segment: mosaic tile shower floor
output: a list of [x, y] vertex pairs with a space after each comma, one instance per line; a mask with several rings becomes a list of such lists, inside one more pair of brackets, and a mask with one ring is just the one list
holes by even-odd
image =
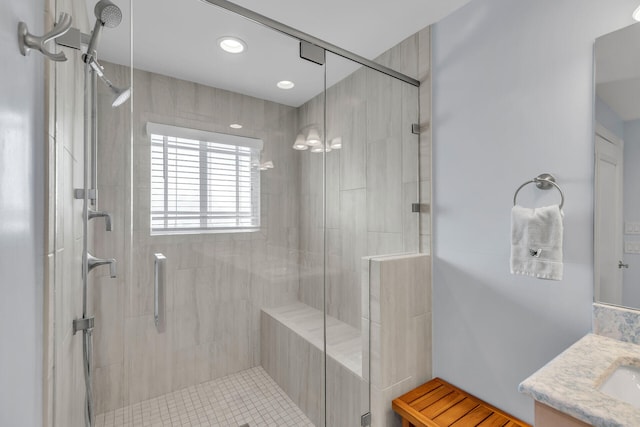
[[261, 367], [256, 367], [242, 372], [186, 388], [123, 408], [97, 415], [95, 422], [95, 427], [197, 427], [237, 427], [247, 424], [251, 427], [313, 427], [313, 424]]

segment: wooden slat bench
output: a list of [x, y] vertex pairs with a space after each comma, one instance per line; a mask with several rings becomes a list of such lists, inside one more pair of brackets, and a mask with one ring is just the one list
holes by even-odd
[[532, 427], [527, 424], [450, 384], [439, 378], [436, 378], [393, 400], [392, 405], [393, 410], [401, 416], [403, 427], [488, 427]]

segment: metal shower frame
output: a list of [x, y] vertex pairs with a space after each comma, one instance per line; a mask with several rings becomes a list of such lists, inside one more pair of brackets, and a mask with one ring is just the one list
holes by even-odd
[[344, 58], [348, 59], [417, 87], [420, 87], [420, 81], [397, 71], [339, 47], [323, 40], [279, 22], [253, 11], [226, 0], [200, 0], [219, 7], [242, 16], [252, 21], [297, 39], [313, 44]]

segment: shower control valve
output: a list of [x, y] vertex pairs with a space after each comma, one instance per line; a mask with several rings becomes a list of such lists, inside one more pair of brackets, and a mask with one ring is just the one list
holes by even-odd
[[112, 231], [112, 219], [110, 214], [106, 212], [102, 211], [97, 211], [90, 209], [88, 211], [88, 219], [90, 220], [94, 218], [103, 217], [105, 218], [105, 221], [106, 231]]
[[87, 271], [89, 272], [95, 268], [102, 265], [109, 265], [110, 269], [110, 278], [116, 278], [117, 276], [116, 263], [116, 259], [101, 259], [95, 257], [89, 253], [87, 253]]

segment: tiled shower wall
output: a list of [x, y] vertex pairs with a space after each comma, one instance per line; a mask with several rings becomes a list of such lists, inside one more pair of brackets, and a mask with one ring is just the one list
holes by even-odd
[[[427, 28], [408, 38], [379, 57], [377, 62], [420, 80], [422, 85], [419, 89], [380, 73], [363, 67], [328, 89], [326, 95], [327, 139], [342, 136], [342, 149], [326, 153], [326, 181], [327, 313], [359, 329], [361, 316], [360, 260], [365, 256], [410, 252], [430, 253], [430, 217], [429, 213], [430, 191], [430, 68], [429, 32]], [[300, 172], [301, 191], [300, 240], [301, 266], [308, 272], [322, 271], [323, 256], [322, 155], [304, 151], [299, 153], [301, 165]], [[300, 301], [318, 309], [323, 309], [323, 275], [302, 273], [300, 284]], [[323, 96], [319, 95], [298, 108], [298, 122], [301, 128], [311, 124], [323, 124]], [[420, 186], [421, 214], [412, 213], [411, 204], [418, 201], [418, 182]], [[344, 60], [328, 53], [326, 65], [330, 73], [331, 65]], [[420, 139], [410, 131], [412, 123], [421, 123]]]
[[[291, 148], [297, 123], [295, 108], [135, 69], [132, 164], [133, 194], [131, 244], [126, 240], [126, 216], [130, 209], [127, 184], [130, 158], [128, 141], [129, 127], [127, 109], [111, 109], [106, 91], [101, 87], [99, 126], [99, 188], [101, 208], [114, 212], [114, 232], [104, 233], [103, 224], [95, 223], [96, 252], [118, 259], [121, 274], [117, 281], [104, 276], [108, 270], [95, 272], [100, 276], [93, 297], [96, 315], [95, 382], [96, 407], [98, 413], [259, 365], [260, 309], [297, 300], [298, 280], [298, 193], [296, 153]], [[148, 121], [257, 138], [264, 140], [263, 160], [273, 160], [275, 167], [261, 174], [261, 228], [259, 232], [150, 236], [149, 206], [150, 200], [150, 142], [144, 126]], [[167, 256], [167, 332], [157, 333], [153, 318], [153, 254], [159, 252]], [[128, 80], [128, 67], [104, 63], [106, 75], [123, 87]], [[241, 131], [229, 128], [230, 123], [243, 123]], [[132, 264], [128, 263], [130, 249]]]
[[[309, 152], [299, 153], [290, 148], [298, 129], [320, 113], [312, 111], [313, 100], [298, 109], [147, 72], [135, 71], [135, 113], [133, 125], [129, 124], [129, 104], [113, 110], [100, 83], [99, 151], [98, 156], [99, 208], [113, 214], [114, 231], [106, 233], [102, 218], [90, 223], [93, 255], [118, 259], [118, 279], [107, 278], [108, 269], [101, 267], [91, 272], [89, 313], [95, 313], [94, 350], [94, 393], [99, 413], [259, 364], [259, 308], [281, 305], [299, 299], [320, 309], [322, 241], [321, 184], [321, 170]], [[359, 328], [360, 304], [359, 260], [361, 256], [418, 249], [428, 254], [430, 246], [430, 133], [429, 30], [425, 29], [379, 57], [380, 62], [420, 79], [420, 181], [422, 209], [419, 222], [409, 208], [416, 199], [417, 138], [406, 130], [417, 117], [408, 116], [390, 138], [382, 122], [402, 106], [415, 106], [414, 89], [362, 68], [327, 91], [328, 137], [342, 136], [344, 149], [327, 154], [328, 304], [330, 314]], [[276, 168], [263, 173], [262, 229], [259, 233], [190, 235], [149, 237], [149, 141], [143, 130], [146, 120], [261, 138], [265, 141], [264, 160], [273, 160]], [[81, 317], [81, 200], [73, 200], [73, 189], [82, 187], [83, 70], [79, 52], [65, 49], [70, 61], [53, 65], [49, 74], [52, 120], [50, 124], [50, 216], [56, 223], [49, 226], [49, 240], [56, 244], [49, 256], [47, 281], [56, 284], [47, 318], [54, 339], [49, 348], [48, 381], [49, 421], [55, 412], [56, 425], [82, 425], [84, 396], [80, 334], [71, 336], [71, 319]], [[153, 321], [152, 253], [163, 252], [168, 258], [167, 333], [157, 334]], [[90, 29], [83, 1], [58, 0], [58, 11], [72, 12], [75, 26], [87, 33]], [[120, 87], [129, 84], [128, 68], [105, 63], [107, 75]], [[239, 133], [227, 127], [234, 121], [246, 125]], [[387, 182], [386, 177], [401, 172], [401, 179]], [[133, 148], [128, 144], [133, 132]]]
[[[79, 426], [84, 424], [84, 403], [85, 395], [82, 358], [82, 333], [72, 335], [72, 319], [82, 318], [82, 279], [81, 274], [82, 242], [82, 200], [74, 200], [73, 189], [83, 187], [83, 93], [83, 65], [80, 52], [65, 48], [66, 62], [46, 62], [47, 133], [49, 137], [47, 199], [47, 243], [48, 253], [45, 276], [46, 290], [44, 302], [45, 312], [45, 332], [48, 336], [45, 347], [44, 384], [44, 426]], [[51, 28], [60, 12], [72, 14], [74, 26], [85, 32], [90, 31], [85, 2], [69, 0], [45, 1], [47, 28]]]

